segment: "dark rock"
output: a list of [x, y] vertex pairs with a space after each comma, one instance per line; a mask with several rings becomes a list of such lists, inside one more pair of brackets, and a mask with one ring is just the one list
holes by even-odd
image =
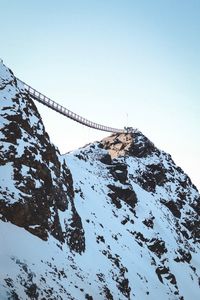
[[[18, 199], [15, 199], [16, 195], [10, 193], [8, 189], [0, 188], [1, 195], [0, 200], [0, 212], [2, 221], [9, 221], [18, 226], [23, 227], [33, 234], [44, 240], [48, 239], [49, 233], [62, 243], [69, 242], [71, 248], [75, 251], [80, 252], [84, 251], [84, 233], [81, 221], [73, 203], [74, 193], [72, 176], [64, 160], [61, 165], [59, 158], [60, 152], [52, 145], [46, 132], [40, 116], [34, 103], [28, 95], [24, 92], [19, 92], [15, 78], [8, 83], [17, 91], [12, 100], [8, 100], [9, 105], [6, 105], [6, 99], [2, 100], [5, 104], [0, 114], [4, 121], [2, 127], [0, 161], [1, 165], [11, 164], [13, 174], [11, 174], [15, 187], [18, 191], [17, 195]], [[72, 224], [61, 224], [59, 217], [59, 210], [63, 212], [68, 209], [70, 202], [72, 209]], [[66, 227], [64, 233], [62, 226]], [[9, 142], [9, 147], [6, 146]]]
[[125, 184], [127, 180], [127, 176], [128, 172], [127, 169], [127, 165], [120, 163], [112, 164], [112, 166], [110, 168], [110, 172], [114, 179], [119, 180], [120, 183]]
[[144, 235], [140, 232], [133, 231], [135, 232], [130, 231], [130, 232], [134, 237], [139, 246], [142, 247], [144, 243], [145, 244], [147, 244], [145, 243], [149, 241], [146, 237], [145, 239]]
[[200, 216], [200, 197], [196, 198], [198, 199], [194, 199], [193, 203], [191, 203], [191, 207], [195, 210], [198, 216]]
[[196, 219], [193, 217], [187, 219], [185, 218], [184, 217], [184, 222], [182, 222], [182, 225], [187, 228], [190, 232], [193, 238], [194, 238], [194, 242], [195, 242], [199, 243], [200, 239], [200, 218]]
[[190, 262], [192, 258], [192, 256], [190, 252], [186, 252], [186, 251], [182, 249], [178, 249], [178, 251], [179, 255], [174, 259], [176, 262], [185, 262], [190, 263]]
[[114, 299], [108, 287], [106, 286], [105, 285], [104, 290], [105, 296], [107, 300], [114, 300]]
[[112, 200], [114, 204], [115, 204], [117, 208], [121, 208], [121, 205], [120, 200], [121, 200], [127, 203], [130, 207], [134, 208], [137, 202], [137, 197], [134, 191], [130, 188], [123, 189], [119, 187], [112, 185], [108, 185], [108, 188], [113, 192], [108, 194], [108, 195]]
[[147, 243], [147, 247], [148, 247], [150, 251], [154, 252], [160, 259], [162, 255], [167, 252], [167, 250], [165, 246], [165, 242], [163, 240], [154, 238], [148, 241], [150, 242]]
[[175, 276], [171, 273], [170, 274], [169, 268], [164, 266], [161, 266], [156, 268], [156, 273], [160, 281], [163, 283], [163, 277], [170, 281], [171, 284], [175, 285], [177, 284]]
[[86, 294], [85, 297], [85, 299], [89, 300], [93, 300], [93, 297], [88, 294]]
[[156, 149], [153, 143], [146, 137], [138, 131], [135, 131], [132, 135], [133, 141], [128, 152], [128, 154], [139, 158], [144, 157], [146, 157], [156, 151]]
[[154, 222], [155, 217], [151, 216], [153, 217], [144, 220], [143, 223], [144, 224], [149, 228], [152, 228], [153, 230]]
[[161, 199], [161, 203], [165, 205], [171, 212], [175, 217], [179, 218], [181, 217], [181, 213], [177, 205], [174, 201], [170, 200], [171, 201], [167, 201], [163, 199]]
[[70, 249], [81, 254], [84, 250], [85, 252], [85, 240], [84, 231], [82, 226], [82, 222], [80, 217], [76, 211], [74, 205], [73, 207], [73, 215], [72, 220], [67, 228], [66, 227], [67, 233], [66, 231], [67, 244], [69, 245]]
[[112, 160], [110, 155], [108, 154], [104, 154], [106, 155], [103, 155], [100, 159], [101, 162], [107, 165], [111, 165], [112, 164]]
[[146, 169], [139, 173], [136, 180], [139, 185], [144, 189], [149, 192], [155, 192], [157, 184], [159, 186], [165, 185], [164, 184], [167, 180], [165, 167], [161, 165], [163, 164], [149, 164], [151, 165], [147, 165]]

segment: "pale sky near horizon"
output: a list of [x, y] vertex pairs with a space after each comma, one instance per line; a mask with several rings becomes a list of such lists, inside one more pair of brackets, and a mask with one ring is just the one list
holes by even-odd
[[[4, 1], [0, 0], [0, 56], [18, 77], [65, 107], [95, 122], [113, 127], [122, 128], [127, 125], [137, 128], [153, 141], [157, 147], [171, 154], [176, 163], [189, 175], [195, 185], [200, 189], [200, 140], [199, 136], [200, 126], [200, 100], [200, 0], [150, 0], [122, 0], [81, 0], [60, 0], [56, 1], [48, 0], [39, 1], [11, 0]], [[47, 131], [51, 139], [63, 153], [107, 136], [109, 134], [84, 127], [42, 106], [37, 104]]]

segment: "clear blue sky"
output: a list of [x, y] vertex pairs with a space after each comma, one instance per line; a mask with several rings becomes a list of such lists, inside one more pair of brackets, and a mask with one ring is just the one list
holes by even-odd
[[[0, 0], [0, 26], [1, 30], [0, 41], [0, 55], [6, 65], [10, 67], [17, 76], [56, 101], [87, 118], [105, 125], [122, 128], [126, 125], [136, 127], [149, 137], [158, 147], [170, 153], [177, 164], [181, 166], [200, 190], [200, 100], [200, 0], [136, 0], [90, 0], [62, 0], [6, 1]], [[107, 134], [86, 128], [42, 107], [38, 106], [47, 130], [52, 140], [60, 149], [62, 153], [106, 136]]]

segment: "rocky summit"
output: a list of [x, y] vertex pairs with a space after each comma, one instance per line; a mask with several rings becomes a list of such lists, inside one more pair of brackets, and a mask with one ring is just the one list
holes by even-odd
[[160, 150], [138, 130], [128, 133], [114, 134], [100, 141], [63, 155], [51, 142], [35, 104], [11, 71], [4, 64], [0, 63], [0, 210], [0, 300], [10, 299], [19, 300], [29, 299], [100, 300], [146, 299], [155, 300], [200, 300], [200, 247], [199, 243], [200, 233], [200, 194], [184, 171], [174, 163], [170, 155]]

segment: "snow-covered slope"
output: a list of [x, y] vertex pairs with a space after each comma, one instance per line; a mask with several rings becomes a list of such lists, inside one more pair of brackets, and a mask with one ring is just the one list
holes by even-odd
[[173, 161], [170, 155], [157, 149], [139, 130], [128, 134], [116, 134], [70, 153], [61, 156], [58, 150], [52, 145], [46, 132], [39, 114], [33, 102], [15, 79], [14, 74], [0, 63], [0, 103], [1, 107], [0, 122], [1, 127], [0, 162], [0, 246], [0, 299], [92, 299], [96, 300], [107, 299], [167, 299], [192, 299], [196, 300], [200, 298], [199, 285], [200, 264], [199, 243], [199, 211], [200, 195], [188, 177]]

